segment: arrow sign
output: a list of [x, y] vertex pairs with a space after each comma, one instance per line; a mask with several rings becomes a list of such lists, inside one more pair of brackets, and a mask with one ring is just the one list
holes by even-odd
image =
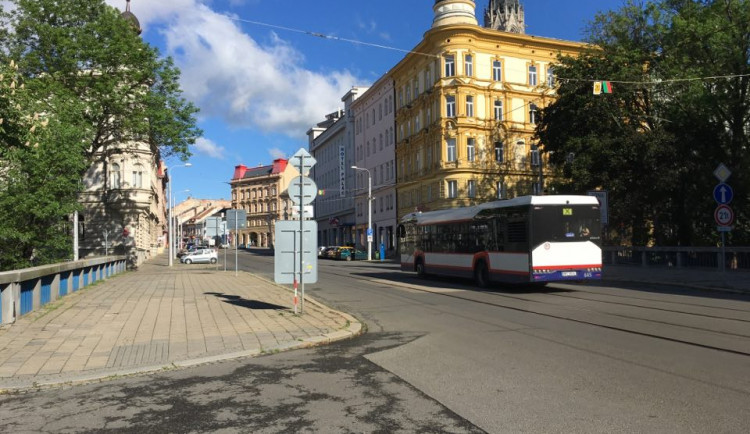
[[722, 182], [715, 186], [713, 192], [713, 196], [716, 202], [721, 205], [727, 204], [731, 202], [733, 197], [733, 191], [731, 187], [727, 184]]

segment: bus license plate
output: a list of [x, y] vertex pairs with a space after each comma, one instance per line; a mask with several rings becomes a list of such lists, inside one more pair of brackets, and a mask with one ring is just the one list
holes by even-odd
[[562, 271], [562, 276], [565, 277], [575, 277], [577, 274], [577, 272], [573, 271], [564, 271], [563, 273]]

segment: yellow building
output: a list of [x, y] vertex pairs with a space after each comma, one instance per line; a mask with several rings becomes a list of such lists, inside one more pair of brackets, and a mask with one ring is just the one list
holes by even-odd
[[388, 73], [395, 86], [398, 219], [410, 212], [465, 206], [495, 199], [543, 193], [545, 180], [549, 173], [539, 151], [543, 145], [533, 140], [534, 130], [540, 110], [555, 99], [553, 64], [559, 54], [575, 55], [584, 49], [584, 44], [485, 28], [478, 25], [475, 15], [475, 2], [470, 0], [437, 0], [433, 6], [434, 18], [432, 27], [417, 46]]

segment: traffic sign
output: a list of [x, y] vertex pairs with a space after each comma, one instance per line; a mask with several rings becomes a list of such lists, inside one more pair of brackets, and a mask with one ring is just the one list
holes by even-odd
[[226, 211], [226, 225], [228, 230], [233, 231], [237, 229], [245, 228], [247, 223], [247, 215], [246, 210], [238, 209], [231, 209]]
[[372, 228], [368, 228], [366, 233], [368, 237], [369, 237], [373, 235], [373, 231]]
[[734, 216], [732, 208], [724, 204], [720, 204], [716, 209], [714, 215], [716, 223], [720, 226], [730, 226], [734, 221]]
[[[301, 229], [299, 221], [293, 221], [277, 220], [275, 227], [274, 272], [274, 282], [281, 284], [292, 284], [300, 279], [300, 272], [304, 275], [303, 279], [305, 283], [316, 283], [318, 279], [317, 238], [317, 222], [311, 220], [303, 221]], [[302, 254], [300, 265], [300, 250]]]
[[289, 164], [296, 168], [301, 175], [306, 176], [309, 172], [309, 171], [317, 162], [314, 157], [307, 152], [304, 148], [300, 148], [289, 160]]
[[311, 178], [300, 176], [292, 179], [289, 185], [287, 192], [292, 202], [298, 205], [300, 204], [307, 205], [313, 202], [317, 195], [318, 191], [317, 186]]
[[716, 202], [720, 204], [727, 204], [731, 202], [733, 197], [733, 191], [731, 187], [727, 184], [722, 182], [715, 186], [713, 192], [713, 196]]
[[718, 180], [723, 183], [724, 182], [728, 179], [732, 172], [722, 163], [720, 163], [713, 173]]

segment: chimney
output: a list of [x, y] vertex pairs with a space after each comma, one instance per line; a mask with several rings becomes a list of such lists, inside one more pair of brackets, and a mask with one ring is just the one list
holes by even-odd
[[232, 180], [238, 179], [242, 179], [247, 171], [247, 167], [244, 165], [236, 165], [235, 168], [234, 174]]

